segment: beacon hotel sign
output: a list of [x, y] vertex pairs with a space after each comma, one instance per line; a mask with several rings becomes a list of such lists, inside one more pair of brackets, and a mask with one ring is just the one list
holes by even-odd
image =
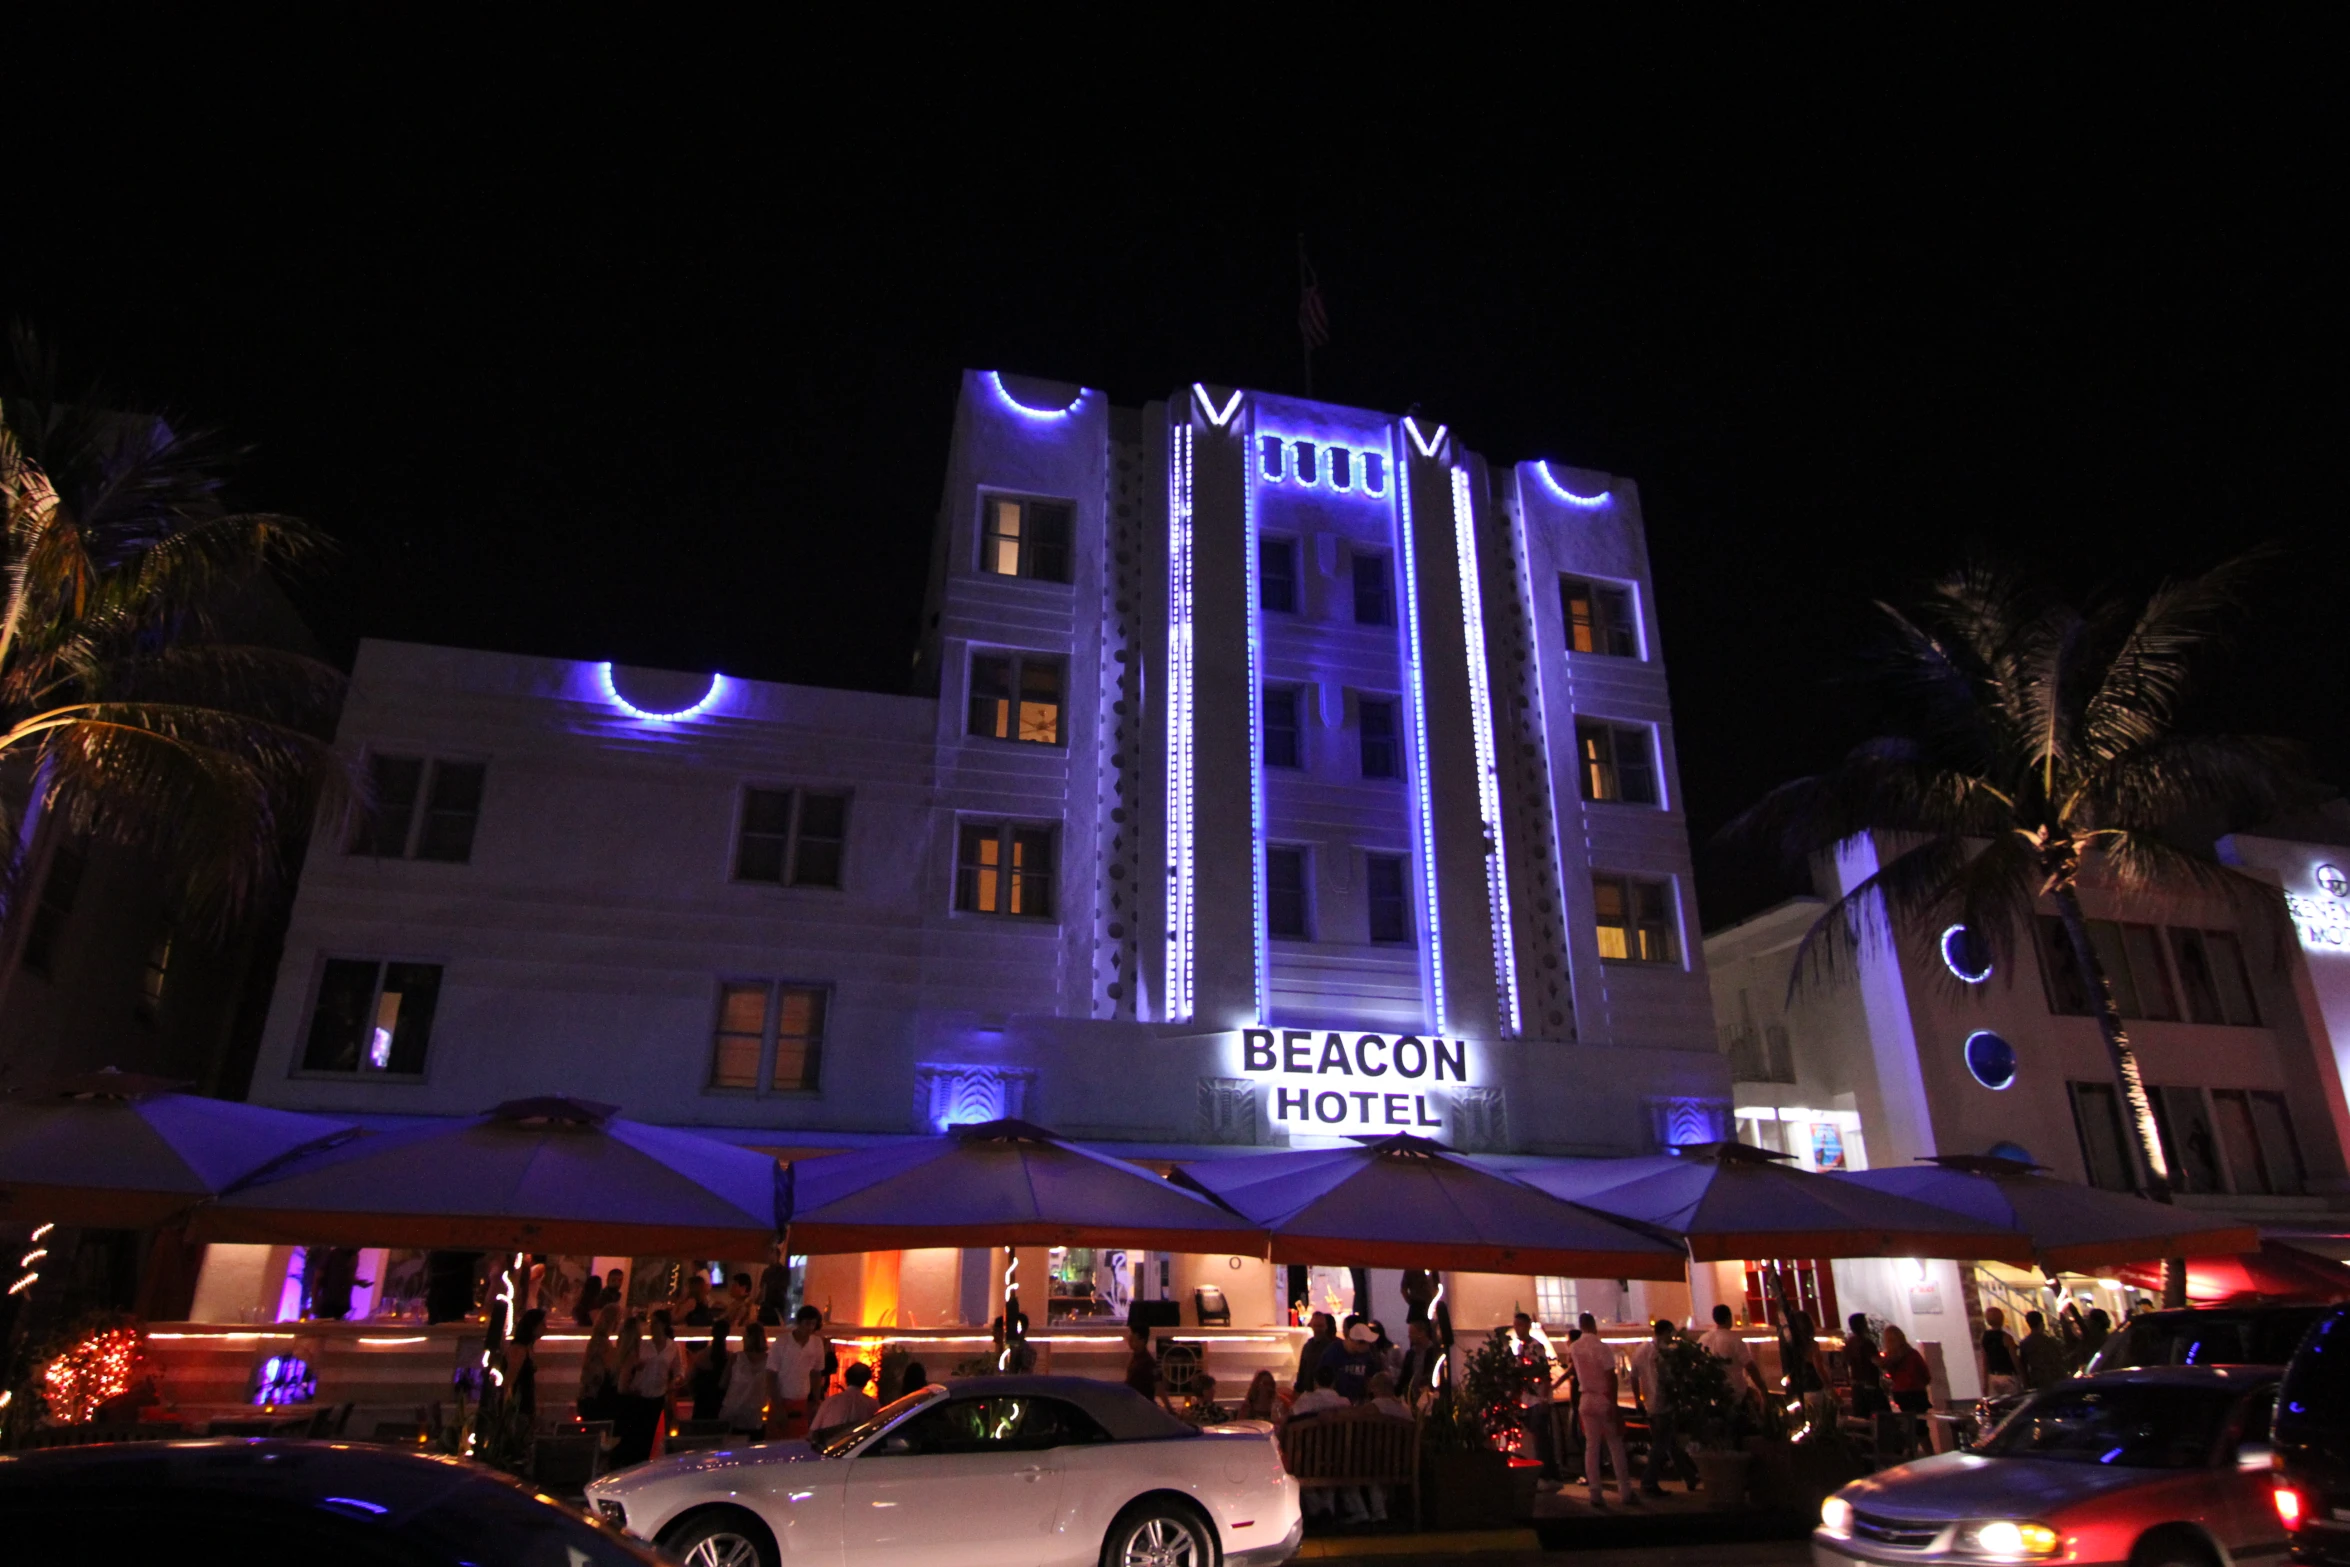
[[1237, 1031], [1241, 1074], [1263, 1086], [1268, 1096], [1265, 1108], [1275, 1129], [1338, 1136], [1410, 1132], [1426, 1135], [1440, 1132], [1464, 1091], [1472, 1094], [1469, 1040], [1346, 1031], [1255, 1027]]

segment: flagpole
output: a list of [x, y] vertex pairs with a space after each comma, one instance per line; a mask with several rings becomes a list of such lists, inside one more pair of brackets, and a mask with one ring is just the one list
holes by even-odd
[[[1303, 367], [1303, 395], [1310, 400], [1313, 395], [1312, 362], [1313, 343], [1301, 317], [1300, 330]], [[1310, 286], [1310, 268], [1307, 260], [1302, 231], [1297, 235], [1301, 307]]]

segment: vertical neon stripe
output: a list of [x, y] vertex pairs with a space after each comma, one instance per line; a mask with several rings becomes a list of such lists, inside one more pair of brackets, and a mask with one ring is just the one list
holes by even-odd
[[[1430, 796], [1427, 713], [1422, 672], [1422, 647], [1419, 599], [1413, 553], [1413, 515], [1408, 463], [1396, 464], [1399, 507], [1399, 543], [1397, 552], [1403, 564], [1407, 636], [1406, 664], [1413, 714], [1415, 778], [1426, 916], [1433, 1030], [1441, 1034], [1447, 1030], [1445, 990], [1436, 869], [1435, 832]], [[1417, 445], [1418, 433], [1407, 418], [1406, 424]]]
[[1571, 941], [1564, 938], [1569, 926], [1564, 898], [1566, 879], [1563, 842], [1557, 808], [1555, 756], [1551, 748], [1543, 673], [1547, 646], [1535, 629], [1540, 623], [1531, 574], [1531, 513], [1525, 505], [1521, 486], [1519, 516], [1526, 520], [1513, 538], [1513, 560], [1526, 623], [1537, 735], [1544, 764], [1542, 806], [1549, 828], [1551, 862], [1559, 904], [1561, 933], [1560, 956], [1566, 967], [1570, 1008], [1572, 1004], [1573, 956]]
[[[1267, 1016], [1269, 985], [1269, 945], [1266, 927], [1267, 897], [1265, 881], [1266, 836], [1262, 722], [1262, 683], [1264, 676], [1260, 598], [1258, 532], [1255, 483], [1243, 482], [1244, 534], [1248, 662], [1248, 708], [1250, 720], [1250, 776], [1253, 865], [1251, 870], [1254, 1016], [1261, 1020]], [[1247, 456], [1244, 430], [1244, 480]]]
[[1485, 854], [1490, 917], [1492, 923], [1498, 1000], [1502, 1003], [1502, 1031], [1513, 1036], [1522, 1031], [1515, 959], [1486, 644], [1470, 485], [1466, 469], [1456, 465], [1451, 472], [1455, 542], [1459, 567], [1480, 809], [1488, 842]]
[[1188, 1022], [1194, 1012], [1195, 900], [1193, 760], [1193, 433], [1188, 418], [1173, 427], [1170, 467], [1171, 504], [1168, 741], [1168, 936], [1165, 1016], [1168, 1021]]

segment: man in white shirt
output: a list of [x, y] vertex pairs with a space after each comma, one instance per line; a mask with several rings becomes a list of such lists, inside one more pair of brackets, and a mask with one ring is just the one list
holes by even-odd
[[1662, 1495], [1661, 1471], [1668, 1466], [1680, 1474], [1686, 1483], [1695, 1483], [1695, 1464], [1682, 1449], [1676, 1432], [1674, 1414], [1664, 1386], [1665, 1359], [1678, 1331], [1670, 1319], [1659, 1318], [1652, 1324], [1652, 1339], [1635, 1348], [1630, 1361], [1637, 1397], [1647, 1412], [1650, 1426], [1649, 1454], [1641, 1488], [1645, 1495]]
[[810, 1431], [817, 1432], [852, 1426], [862, 1422], [878, 1410], [878, 1400], [865, 1391], [872, 1378], [871, 1368], [861, 1363], [849, 1366], [843, 1374], [844, 1390], [823, 1400], [810, 1419]]
[[1621, 1502], [1635, 1506], [1639, 1500], [1632, 1483], [1618, 1397], [1617, 1363], [1614, 1350], [1602, 1341], [1594, 1315], [1584, 1312], [1579, 1319], [1580, 1335], [1567, 1346], [1566, 1356], [1579, 1392], [1577, 1413], [1584, 1440], [1584, 1469], [1592, 1507], [1605, 1510], [1601, 1463], [1603, 1452], [1612, 1460]]
[[810, 1417], [824, 1394], [829, 1346], [820, 1331], [822, 1315], [814, 1306], [802, 1306], [795, 1315], [791, 1329], [776, 1340], [770, 1351], [770, 1366], [775, 1376], [775, 1406], [770, 1413], [769, 1436], [791, 1438], [805, 1436], [810, 1428]]
[[1712, 1315], [1715, 1326], [1701, 1335], [1699, 1342], [1713, 1357], [1727, 1362], [1733, 1391], [1742, 1394], [1747, 1390], [1738, 1386], [1742, 1381], [1747, 1384], [1758, 1401], [1768, 1402], [1768, 1395], [1750, 1347], [1733, 1326], [1733, 1315], [1728, 1304], [1715, 1304]]

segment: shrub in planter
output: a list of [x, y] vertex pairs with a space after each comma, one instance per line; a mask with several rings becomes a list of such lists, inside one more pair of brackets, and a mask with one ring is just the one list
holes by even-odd
[[1481, 1418], [1462, 1400], [1448, 1394], [1439, 1396], [1422, 1424], [1422, 1517], [1429, 1529], [1469, 1529], [1507, 1525], [1516, 1518], [1515, 1490], [1507, 1457], [1492, 1446]]

